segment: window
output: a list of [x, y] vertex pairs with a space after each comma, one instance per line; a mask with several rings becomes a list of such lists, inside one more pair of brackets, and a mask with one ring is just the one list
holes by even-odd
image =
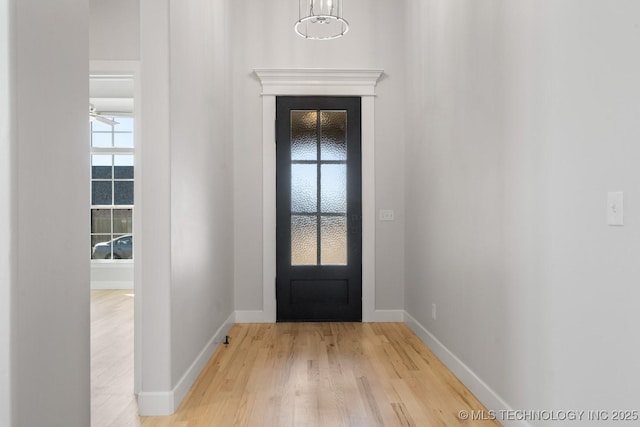
[[91, 247], [92, 259], [132, 259], [133, 237], [134, 177], [134, 135], [133, 117], [108, 117], [119, 123], [113, 126], [96, 120], [91, 122], [90, 140], [91, 146]]
[[290, 122], [291, 126], [291, 161], [291, 264], [295, 266], [306, 265], [347, 265], [347, 112], [340, 110], [291, 110]]

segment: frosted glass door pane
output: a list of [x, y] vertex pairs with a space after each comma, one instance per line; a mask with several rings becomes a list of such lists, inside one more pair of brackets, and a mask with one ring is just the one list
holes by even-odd
[[292, 265], [317, 265], [317, 220], [315, 216], [301, 216], [293, 215], [291, 219], [291, 261]]
[[346, 217], [340, 216], [338, 217], [321, 217], [321, 265], [347, 265], [347, 230]]
[[346, 213], [347, 205], [347, 197], [346, 186], [347, 182], [346, 175], [346, 164], [326, 164], [321, 166], [321, 209], [323, 213]]
[[317, 112], [313, 111], [291, 111], [291, 160], [317, 160]]
[[297, 213], [313, 213], [317, 212], [317, 169], [316, 165], [302, 164], [291, 164], [291, 211]]
[[344, 111], [321, 111], [321, 160], [347, 160], [347, 142], [346, 135], [347, 113]]
[[292, 110], [291, 115], [291, 247], [292, 265], [347, 265], [347, 113], [343, 110], [326, 110], [322, 111]]

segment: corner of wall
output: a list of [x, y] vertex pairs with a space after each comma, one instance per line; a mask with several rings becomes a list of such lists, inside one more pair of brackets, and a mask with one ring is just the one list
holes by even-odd
[[196, 380], [220, 344], [225, 341], [225, 337], [235, 322], [237, 313], [233, 312], [217, 330], [172, 390], [168, 391], [148, 392], [140, 392], [138, 395], [138, 407], [139, 415], [144, 416], [165, 416], [173, 414], [178, 408], [186, 396]]
[[[443, 344], [426, 328], [405, 310], [404, 315], [405, 323], [420, 339], [444, 364], [476, 397], [480, 402], [486, 406], [488, 410], [499, 414], [503, 414], [508, 411], [513, 411], [513, 408], [508, 405], [501, 396], [500, 396], [448, 348]], [[530, 424], [523, 420], [509, 420], [499, 419], [505, 427], [531, 427]]]

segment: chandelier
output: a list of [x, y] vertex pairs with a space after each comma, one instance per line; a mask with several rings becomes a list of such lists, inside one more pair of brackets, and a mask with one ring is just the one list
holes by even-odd
[[349, 30], [349, 24], [343, 17], [342, 4], [342, 0], [298, 0], [299, 4], [299, 18], [295, 25], [295, 32], [306, 39], [321, 40], [325, 40], [334, 39], [343, 36]]

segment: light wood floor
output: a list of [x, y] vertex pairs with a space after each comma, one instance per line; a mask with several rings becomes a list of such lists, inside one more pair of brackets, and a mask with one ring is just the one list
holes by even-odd
[[301, 427], [374, 426], [495, 426], [497, 422], [460, 420], [459, 412], [485, 409], [476, 399], [403, 323], [300, 323], [296, 324], [237, 324], [230, 331], [230, 345], [219, 347], [176, 414], [170, 417], [142, 417], [142, 426], [164, 427], [229, 426]]
[[92, 427], [140, 427], [140, 421], [137, 415], [137, 404], [134, 393], [133, 376], [133, 294], [132, 290], [93, 290], [91, 294], [91, 409]]
[[421, 341], [403, 323], [310, 323], [288, 324], [237, 324], [230, 331], [230, 345], [219, 347], [176, 413], [169, 417], [138, 417], [133, 388], [133, 297], [132, 291], [92, 291], [91, 319], [92, 345], [92, 427], [224, 427], [247, 426], [281, 427], [396, 426], [470, 426], [489, 427], [500, 424], [489, 421], [463, 421], [458, 418], [459, 412], [484, 409], [474, 396], [452, 375]]

